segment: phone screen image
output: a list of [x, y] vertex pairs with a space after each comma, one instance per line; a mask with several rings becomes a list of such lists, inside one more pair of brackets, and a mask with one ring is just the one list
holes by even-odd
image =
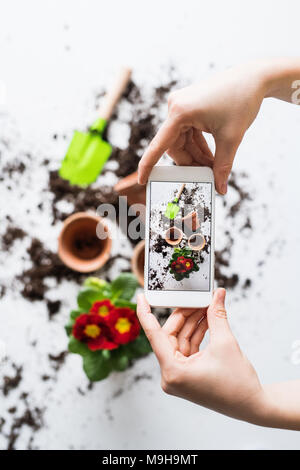
[[199, 291], [206, 292], [210, 291], [211, 281], [211, 232], [212, 210], [212, 183], [206, 182], [198, 182], [150, 181], [150, 191], [148, 273], [148, 289], [154, 291]]

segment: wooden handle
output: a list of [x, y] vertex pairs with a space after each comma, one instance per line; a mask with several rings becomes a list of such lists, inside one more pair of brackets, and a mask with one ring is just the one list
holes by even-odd
[[116, 105], [121, 97], [127, 86], [130, 80], [132, 71], [131, 68], [123, 67], [120, 71], [116, 81], [110, 90], [106, 95], [104, 99], [104, 102], [99, 111], [100, 117], [106, 120], [109, 120], [111, 116]]
[[177, 199], [178, 201], [185, 187], [185, 183], [184, 185], [183, 183], [179, 191], [177, 197]]

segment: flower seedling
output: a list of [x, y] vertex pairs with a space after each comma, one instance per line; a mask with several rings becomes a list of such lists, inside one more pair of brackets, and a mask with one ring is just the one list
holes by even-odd
[[69, 321], [65, 328], [69, 338], [69, 351], [81, 355], [83, 359], [83, 368], [88, 378], [92, 381], [98, 381], [107, 377], [113, 370], [122, 371], [126, 369], [132, 361], [151, 352], [151, 347], [140, 325], [136, 315], [136, 305], [131, 301], [138, 284], [134, 276], [129, 273], [123, 273], [111, 283], [92, 277], [85, 281], [83, 290], [79, 292], [77, 299], [78, 309], [71, 312]]
[[190, 274], [195, 271], [199, 271], [199, 267], [193, 255], [191, 250], [185, 247], [186, 248], [175, 248], [171, 259], [169, 265], [169, 269], [170, 273], [174, 275], [174, 277], [177, 281], [181, 281], [185, 278], [189, 278]]

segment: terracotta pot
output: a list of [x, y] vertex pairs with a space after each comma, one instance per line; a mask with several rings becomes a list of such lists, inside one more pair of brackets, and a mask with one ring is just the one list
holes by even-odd
[[196, 233], [192, 235], [191, 235], [188, 240], [188, 244], [189, 248], [195, 251], [201, 251], [204, 247], [206, 243], [205, 238], [201, 233]]
[[200, 224], [198, 216], [196, 211], [192, 211], [184, 217], [179, 220], [182, 225], [183, 230], [185, 230], [188, 228], [191, 232], [195, 232], [200, 226]]
[[[76, 271], [84, 273], [91, 272], [101, 268], [106, 263], [109, 258], [111, 247], [111, 238], [107, 227], [102, 218], [86, 212], [80, 212], [72, 215], [65, 220], [58, 241], [58, 255], [65, 265]], [[98, 223], [102, 224], [103, 230], [107, 233], [107, 237], [103, 240], [99, 239], [96, 233]]]
[[164, 237], [167, 243], [173, 246], [174, 246], [178, 245], [181, 241], [183, 237], [183, 232], [177, 227], [174, 226], [168, 229], [167, 229], [164, 235]]
[[136, 277], [137, 277], [139, 283], [143, 288], [144, 284], [144, 275], [145, 253], [145, 241], [141, 240], [136, 246], [134, 250], [132, 258], [131, 263], [132, 270]]
[[129, 205], [135, 204], [137, 203], [146, 205], [146, 186], [138, 185], [138, 173], [137, 171], [133, 173], [122, 179], [114, 186], [114, 190], [121, 196], [127, 196], [127, 200]]

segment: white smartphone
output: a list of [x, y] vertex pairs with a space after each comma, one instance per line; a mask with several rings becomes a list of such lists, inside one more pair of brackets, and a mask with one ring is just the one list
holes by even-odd
[[147, 183], [146, 200], [145, 257], [144, 286], [145, 294], [150, 305], [165, 307], [199, 307], [209, 305], [212, 296], [214, 280], [214, 226], [215, 190], [213, 173], [211, 169], [207, 167], [154, 166]]

